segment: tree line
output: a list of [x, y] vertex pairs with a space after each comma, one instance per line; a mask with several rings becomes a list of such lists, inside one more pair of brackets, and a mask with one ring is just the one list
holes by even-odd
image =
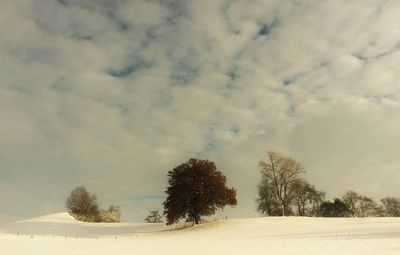
[[[388, 197], [381, 199], [379, 204], [371, 198], [349, 190], [340, 198], [336, 198], [332, 201], [326, 201], [324, 192], [318, 190], [306, 180], [304, 176], [306, 172], [303, 166], [295, 160], [274, 151], [270, 151], [265, 159], [259, 162], [261, 177], [258, 187], [257, 210], [262, 214], [268, 216], [289, 216], [293, 215], [313, 217], [400, 217], [400, 198]], [[198, 224], [203, 216], [209, 216], [228, 205], [233, 206], [237, 204], [236, 189], [226, 186], [227, 178], [217, 168], [215, 162], [209, 160], [192, 159], [177, 166], [168, 172], [168, 186], [165, 192], [168, 198], [162, 203], [164, 210], [162, 215], [156, 210], [151, 211], [144, 221], [151, 223], [162, 223], [164, 215], [167, 224], [173, 224], [182, 219]], [[107, 210], [99, 208], [96, 195], [88, 192], [84, 186], [78, 186], [71, 193], [66, 202], [66, 207], [71, 215], [79, 220], [91, 222], [120, 222], [119, 206], [110, 206]]]
[[[164, 215], [168, 225], [175, 223], [181, 219], [193, 222], [193, 224], [198, 224], [201, 220], [201, 216], [209, 216], [213, 214], [227, 205], [236, 205], [236, 190], [233, 188], [227, 188], [226, 183], [227, 179], [217, 167], [214, 161], [195, 159], [190, 160], [177, 166], [168, 173], [168, 187], [166, 191], [167, 197], [163, 203], [164, 209]], [[66, 207], [68, 211], [75, 219], [88, 222], [116, 222], [120, 220], [119, 207], [112, 207], [108, 210], [100, 210], [98, 204], [96, 195], [88, 192], [84, 186], [77, 186], [71, 193], [66, 202]], [[162, 222], [162, 217], [158, 211], [154, 210], [146, 217], [145, 222], [156, 223]]]
[[294, 215], [316, 217], [400, 217], [400, 198], [388, 197], [381, 199], [379, 204], [373, 198], [359, 194], [353, 191], [348, 191], [340, 198], [336, 198], [331, 201], [325, 200], [325, 193], [316, 189], [313, 185], [309, 184], [304, 178], [305, 171], [303, 166], [294, 159], [285, 156], [277, 152], [272, 151], [268, 153], [267, 158], [259, 163], [261, 175], [261, 181], [258, 187], [258, 197], [257, 199], [258, 211], [265, 215], [272, 216], [289, 216]]

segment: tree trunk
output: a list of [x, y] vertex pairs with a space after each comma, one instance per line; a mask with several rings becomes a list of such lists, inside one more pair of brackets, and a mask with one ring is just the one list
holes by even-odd
[[201, 218], [200, 217], [199, 213], [197, 212], [195, 212], [193, 216], [194, 220], [194, 221], [196, 225], [199, 224]]

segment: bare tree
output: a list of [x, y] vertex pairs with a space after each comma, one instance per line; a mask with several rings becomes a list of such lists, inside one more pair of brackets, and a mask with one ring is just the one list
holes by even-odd
[[263, 214], [271, 216], [276, 216], [281, 215], [281, 208], [280, 204], [277, 199], [276, 196], [275, 190], [272, 184], [269, 180], [263, 179], [259, 185], [258, 186], [258, 194], [259, 196], [256, 201], [258, 206], [257, 210]]
[[70, 195], [66, 201], [66, 208], [73, 216], [79, 220], [88, 221], [98, 221], [99, 209], [96, 195], [88, 192], [84, 186], [79, 186], [72, 190]]
[[343, 195], [342, 199], [350, 211], [352, 217], [373, 217], [382, 215], [382, 211], [379, 207], [377, 203], [371, 198], [366, 196], [361, 195], [353, 191], [348, 191]]
[[353, 217], [359, 217], [359, 211], [358, 204], [361, 197], [359, 194], [353, 191], [348, 191], [343, 195], [342, 200], [345, 205], [346, 203], [347, 208], [350, 210], [352, 218]]
[[291, 194], [292, 192], [291, 197], [293, 198], [293, 202], [297, 209], [297, 214], [300, 216], [304, 216], [309, 213], [307, 212], [306, 211], [307, 207], [311, 202], [312, 196], [315, 189], [308, 183], [304, 180], [300, 179], [296, 179], [292, 184], [290, 188]]
[[390, 217], [400, 217], [400, 199], [398, 198], [389, 197], [381, 199], [381, 203], [383, 204], [383, 211], [385, 216]]
[[291, 196], [293, 200], [293, 204], [297, 207], [297, 214], [300, 216], [317, 216], [319, 208], [322, 202], [324, 202], [325, 193], [316, 190], [314, 186], [310, 184], [305, 180], [301, 179], [296, 179], [292, 184], [290, 188]]
[[262, 180], [261, 184], [266, 183], [271, 184], [275, 194], [277, 201], [280, 205], [281, 209], [281, 215], [290, 215], [290, 204], [292, 200], [292, 193], [290, 189], [294, 182], [296, 182], [301, 174], [305, 173], [304, 169], [298, 162], [291, 158], [284, 156], [277, 152], [271, 151], [267, 153], [268, 155], [266, 160], [259, 163], [261, 170]]
[[365, 196], [361, 196], [359, 200], [359, 211], [358, 209], [359, 214], [358, 217], [375, 217], [382, 216], [382, 211], [380, 207], [378, 205], [372, 198]]
[[316, 190], [313, 188], [311, 191], [311, 199], [310, 197], [311, 203], [311, 208], [308, 216], [318, 216], [320, 207], [321, 205], [325, 200], [325, 192], [320, 191]]

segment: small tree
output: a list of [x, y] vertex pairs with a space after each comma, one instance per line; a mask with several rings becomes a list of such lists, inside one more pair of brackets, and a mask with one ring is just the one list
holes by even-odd
[[217, 170], [216, 164], [212, 161], [195, 159], [190, 159], [189, 161], [178, 166], [168, 172], [168, 180], [169, 186], [166, 191], [167, 198], [164, 202], [164, 213], [167, 219], [167, 224], [172, 224], [183, 218], [189, 217], [193, 220], [193, 224], [198, 224], [202, 215], [207, 216], [214, 214], [217, 209], [221, 209], [227, 205], [237, 205], [235, 189], [226, 187], [226, 178], [221, 172]]
[[163, 222], [162, 217], [159, 212], [158, 210], [152, 210], [154, 211], [150, 211], [148, 216], [145, 218], [145, 222], [150, 223], [161, 223]]
[[[267, 191], [273, 194], [269, 193], [268, 196], [274, 196], [276, 200], [280, 205], [281, 211], [280, 215], [291, 215], [292, 213], [290, 206], [293, 198], [293, 193], [291, 189], [294, 183], [298, 181], [300, 174], [305, 173], [304, 169], [298, 162], [291, 158], [282, 155], [276, 152], [270, 151], [268, 153], [267, 160], [263, 161], [259, 163], [261, 170], [262, 180], [259, 189]], [[259, 197], [259, 201], [262, 201], [268, 198]], [[268, 185], [264, 187], [264, 185]]]
[[70, 214], [72, 214], [76, 219], [84, 221], [98, 221], [99, 209], [96, 195], [88, 192], [84, 186], [79, 186], [72, 190], [70, 195], [66, 201], [66, 208]]

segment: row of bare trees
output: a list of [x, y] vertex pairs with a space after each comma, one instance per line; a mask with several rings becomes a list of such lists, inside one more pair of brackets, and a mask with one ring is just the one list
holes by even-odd
[[325, 201], [325, 193], [317, 190], [314, 186], [308, 183], [304, 178], [305, 171], [303, 166], [294, 159], [285, 156], [277, 152], [272, 151], [268, 153], [267, 158], [259, 163], [261, 175], [261, 181], [258, 187], [258, 197], [257, 199], [258, 209], [262, 214], [272, 216], [286, 216], [290, 215], [309, 216], [338, 217], [400, 217], [400, 198], [388, 197], [384, 198], [378, 203], [371, 198], [357, 193], [353, 191], [348, 191], [340, 198], [333, 199], [333, 202]]
[[380, 200], [380, 203], [376, 202], [373, 198], [363, 195], [361, 195], [353, 191], [348, 191], [342, 196], [342, 200], [344, 204], [348, 207], [351, 217], [400, 217], [400, 199], [392, 197], [387, 197]]

